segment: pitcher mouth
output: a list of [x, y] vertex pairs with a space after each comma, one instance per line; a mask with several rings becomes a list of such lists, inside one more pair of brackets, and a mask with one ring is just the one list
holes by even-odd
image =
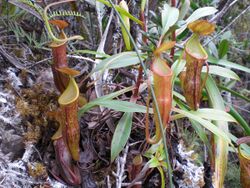
[[185, 52], [193, 58], [197, 59], [203, 61], [201, 60], [205, 60], [209, 57], [208, 56], [205, 50], [202, 46], [199, 41], [199, 36], [197, 34], [193, 34], [193, 35], [188, 41], [185, 46]]
[[173, 73], [172, 69], [167, 65], [167, 61], [166, 63], [163, 59], [160, 58], [156, 58], [152, 64], [151, 67], [152, 72], [162, 77], [171, 77]]
[[61, 105], [67, 105], [72, 103], [78, 99], [79, 95], [79, 90], [77, 85], [73, 77], [70, 77], [70, 80], [67, 87], [61, 96], [59, 97], [58, 102]]

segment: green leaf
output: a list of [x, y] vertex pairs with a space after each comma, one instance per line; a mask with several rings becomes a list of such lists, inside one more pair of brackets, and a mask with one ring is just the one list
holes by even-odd
[[[126, 11], [122, 8], [116, 5], [115, 4], [115, 9], [120, 13], [128, 17], [135, 22], [141, 25], [143, 25], [143, 22], [142, 22], [138, 19]], [[105, 0], [96, 0], [104, 4], [109, 7], [112, 7], [110, 3]]]
[[[204, 119], [211, 120], [221, 121], [230, 122], [237, 122], [235, 118], [233, 117], [228, 113], [224, 111], [216, 109], [208, 108], [202, 108], [204, 109], [199, 109], [196, 111], [192, 111], [193, 114], [198, 116]], [[178, 115], [173, 115], [172, 118], [177, 119], [183, 118], [187, 116], [180, 114], [176, 114]]]
[[209, 53], [211, 53], [211, 55], [217, 58], [218, 58], [219, 54], [218, 56], [218, 51], [217, 47], [213, 41], [212, 41], [208, 43], [208, 47], [207, 48], [209, 49]]
[[132, 90], [134, 88], [132, 85], [131, 87], [125, 88], [123, 89], [109, 94], [98, 98], [86, 104], [81, 108], [79, 109], [78, 113], [78, 117], [82, 116], [83, 114], [92, 108], [96, 106], [98, 106], [99, 102], [105, 101], [106, 100], [110, 100], [114, 98], [119, 96], [120, 95]]
[[[126, 31], [126, 30], [127, 29], [130, 33], [130, 21], [128, 17], [126, 15], [122, 14], [121, 13], [121, 17], [122, 19], [125, 24], [125, 25], [124, 27], [121, 23], [121, 28], [122, 34], [126, 49], [126, 51], [131, 51], [132, 49], [132, 45], [131, 47], [129, 36]], [[123, 9], [124, 11], [129, 12], [128, 6], [126, 1], [122, 0], [121, 2], [120, 0], [119, 7]], [[126, 28], [125, 30], [125, 26]]]
[[194, 111], [189, 111], [188, 113], [188, 111], [175, 108], [172, 109], [172, 110], [187, 117], [192, 119], [192, 120], [196, 121], [206, 128], [207, 129], [219, 137], [220, 137], [225, 141], [229, 143], [231, 142], [230, 139], [227, 134], [223, 131], [217, 128], [214, 124], [209, 121], [203, 119], [195, 114], [194, 115]]
[[[170, 164], [170, 162], [169, 157], [168, 150], [165, 137], [164, 134], [164, 128], [161, 119], [158, 105], [157, 104], [154, 90], [152, 85], [150, 85], [150, 89], [151, 87], [153, 101], [156, 102], [156, 107], [157, 115], [160, 120], [160, 126], [162, 137], [163, 144], [164, 146], [164, 150], [166, 158], [166, 163]], [[134, 47], [140, 61], [140, 63], [144, 71], [146, 77], [148, 77], [147, 70], [145, 64], [144, 64], [142, 59], [140, 55], [139, 49], [136, 44], [136, 43], [133, 38], [131, 34], [127, 31], [127, 32]], [[112, 0], [108, 0], [113, 8], [114, 8], [118, 16], [123, 25], [125, 25], [122, 20], [120, 15], [116, 9], [115, 9], [115, 5], [113, 4]], [[167, 169], [169, 177], [172, 177], [172, 169], [171, 165], [169, 165], [168, 169]], [[172, 178], [169, 178], [169, 186], [170, 188], [174, 188], [174, 187], [173, 183]]]
[[[97, 65], [92, 72], [103, 71], [109, 69], [115, 69], [123, 67], [125, 67], [138, 64], [140, 63], [139, 59], [136, 53], [137, 52], [121, 52], [123, 53], [116, 54], [102, 61], [98, 64]], [[143, 58], [145, 58], [142, 53], [141, 56]]]
[[210, 158], [211, 157], [213, 157], [211, 148], [208, 137], [207, 137], [205, 129], [203, 128], [201, 124], [197, 122], [192, 120], [193, 119], [189, 119], [192, 125], [192, 126], [198, 135], [199, 137], [203, 142], [206, 146], [208, 150]]
[[158, 143], [151, 145], [149, 149], [144, 153], [144, 156], [148, 158], [152, 158], [157, 151], [158, 151], [161, 146], [162, 142], [158, 142]]
[[173, 95], [177, 97], [183, 101], [186, 102], [186, 100], [184, 96], [179, 93], [175, 91], [173, 91]]
[[112, 163], [115, 159], [123, 149], [126, 144], [128, 139], [130, 135], [132, 124], [132, 119], [133, 113], [126, 112], [128, 113], [124, 113], [121, 119], [120, 119], [118, 124], [116, 128], [112, 139], [111, 148], [111, 161]]
[[157, 157], [153, 156], [148, 162], [149, 164], [149, 168], [154, 168], [160, 166], [160, 163]]
[[179, 11], [178, 9], [174, 7], [170, 7], [168, 4], [164, 4], [163, 9], [161, 14], [162, 22], [162, 34], [160, 35], [164, 36], [167, 32], [171, 26], [172, 26], [177, 22], [179, 15]]
[[183, 20], [186, 14], [187, 14], [190, 7], [190, 0], [183, 0], [181, 4], [180, 14], [178, 20]]
[[[227, 78], [234, 79], [240, 81], [240, 79], [238, 75], [234, 72], [231, 70], [227, 68], [222, 67], [213, 65], [209, 65], [209, 73], [212, 74], [220, 76]], [[207, 72], [207, 68], [205, 66], [202, 68], [202, 72], [205, 73]]]
[[[191, 122], [192, 126], [200, 138], [204, 143], [208, 149], [208, 150], [210, 157], [213, 157], [211, 147], [207, 136], [206, 133], [205, 129], [196, 121], [192, 120], [190, 117], [189, 120]], [[181, 101], [177, 100], [175, 100], [179, 107], [184, 110], [188, 110], [186, 106]], [[174, 115], [171, 117], [175, 116], [184, 116], [181, 114], [176, 114], [178, 115]], [[177, 94], [176, 97], [180, 98], [181, 99]], [[183, 117], [179, 117], [181, 118]]]
[[98, 55], [99, 57], [103, 57], [107, 58], [111, 56], [110, 55], [103, 53], [98, 52], [90, 50], [78, 50], [74, 51], [70, 54], [75, 54], [73, 53], [80, 54], [85, 54]]
[[15, 4], [10, 4], [10, 2], [6, 1], [1, 1], [0, 15], [3, 16], [9, 15], [13, 15], [16, 11], [17, 10], [17, 6], [13, 5]]
[[141, 10], [140, 10], [143, 14], [144, 12], [147, 0], [141, 0]]
[[[214, 138], [215, 148], [214, 154], [215, 162], [215, 169], [214, 176], [215, 178], [214, 183], [215, 187], [222, 188], [224, 184], [224, 181], [226, 173], [228, 157], [228, 150], [229, 146], [228, 145], [229, 143], [220, 136], [216, 135]], [[210, 105], [214, 108], [220, 110], [225, 110], [224, 101], [222, 97], [218, 88], [217, 87], [215, 82], [211, 76], [208, 76], [206, 83], [206, 89], [208, 94]], [[225, 133], [229, 136], [228, 123], [224, 121], [215, 121], [214, 123], [217, 127], [219, 131]]]
[[199, 8], [194, 11], [186, 20], [187, 25], [188, 24], [197, 20], [203, 17], [215, 14], [218, 10], [216, 8], [212, 7], [201, 7], [203, 8]]
[[[99, 101], [98, 104], [98, 105], [103, 106], [107, 108], [108, 108], [112, 109], [116, 111], [127, 112], [135, 112], [146, 113], [146, 107], [141, 105], [136, 104], [132, 102], [123, 101], [117, 100], [107, 100], [103, 101]], [[152, 113], [152, 108], [151, 111]]]
[[201, 108], [203, 109], [199, 109], [192, 114], [194, 114], [205, 119], [210, 120], [222, 121], [233, 122], [237, 122], [230, 114], [222, 110], [210, 108]]
[[199, 7], [200, 6], [196, 3], [192, 1], [191, 2], [190, 7], [194, 10], [198, 9]]
[[222, 90], [224, 90], [231, 93], [231, 94], [244, 100], [249, 103], [250, 103], [250, 98], [247, 97], [234, 90], [228, 88], [224, 86], [223, 85], [217, 84], [218, 88]]
[[107, 95], [105, 95], [99, 98], [95, 99], [96, 101], [109, 100], [119, 96], [120, 95], [125, 93], [134, 89], [134, 86], [130, 86], [130, 87], [125, 88], [115, 92], [111, 93]]
[[229, 115], [230, 113], [237, 121], [244, 130], [246, 135], [250, 136], [250, 127], [244, 118], [231, 106], [230, 107]]
[[219, 57], [220, 59], [224, 57], [227, 53], [229, 48], [229, 44], [228, 40], [225, 39], [220, 42], [218, 51], [219, 53]]
[[224, 59], [217, 59], [211, 56], [209, 56], [208, 59], [209, 62], [213, 64], [219, 64], [217, 65], [227, 66], [227, 67], [239, 70], [249, 73], [250, 73], [250, 68], [248, 68], [244, 66], [234, 63]]
[[217, 12], [217, 11], [218, 10], [213, 7], [203, 7], [201, 8], [200, 8], [196, 10], [185, 20], [185, 24], [180, 27], [180, 28], [176, 30], [177, 35], [178, 35], [184, 31], [189, 23], [193, 22], [203, 17], [211, 15]]
[[183, 71], [186, 64], [186, 61], [183, 59], [179, 59], [175, 61], [171, 67], [172, 71], [173, 69], [173, 75], [174, 73], [173, 78], [173, 82], [177, 76]]
[[165, 177], [164, 172], [162, 168], [163, 167], [157, 167], [158, 171], [159, 170], [161, 178], [161, 188], [165, 188]]
[[[209, 73], [212, 74], [228, 78], [238, 80], [240, 81], [240, 79], [238, 75], [236, 73], [229, 69], [222, 67], [213, 65], [209, 65]], [[178, 61], [180, 60], [175, 61], [171, 68], [173, 70], [174, 74], [173, 78], [175, 79], [179, 74], [182, 70], [183, 72], [186, 62], [186, 61], [182, 59], [182, 60]], [[202, 70], [203, 73], [205, 73], [207, 72], [207, 68], [204, 66]]]

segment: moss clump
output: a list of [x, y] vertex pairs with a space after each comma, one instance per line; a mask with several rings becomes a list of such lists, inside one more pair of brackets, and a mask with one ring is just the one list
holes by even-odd
[[26, 132], [24, 136], [26, 142], [28, 142], [37, 143], [38, 141], [41, 137], [43, 132], [46, 131], [48, 123], [47, 118], [47, 113], [52, 110], [56, 109], [56, 105], [57, 95], [53, 92], [46, 91], [44, 90], [42, 84], [38, 84], [31, 87], [32, 88], [27, 88], [21, 89], [20, 96], [23, 96], [16, 99], [16, 107], [18, 111], [23, 118], [23, 121], [26, 126]]
[[46, 168], [43, 164], [38, 162], [33, 162], [35, 163], [30, 163], [27, 165], [28, 169], [28, 171], [29, 175], [38, 180], [41, 179], [39, 180], [43, 180], [47, 179], [48, 176]]
[[228, 188], [233, 187], [231, 188], [241, 187], [240, 180], [240, 169], [239, 165], [235, 164], [236, 163], [229, 162], [228, 167], [228, 168], [225, 179], [225, 188]]

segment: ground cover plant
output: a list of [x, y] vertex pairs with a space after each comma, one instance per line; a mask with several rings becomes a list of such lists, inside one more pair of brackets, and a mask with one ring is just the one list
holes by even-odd
[[[1, 2], [1, 31], [3, 35], [0, 47], [2, 80], [0, 98], [2, 103], [1, 152], [1, 184], [5, 187], [168, 187], [213, 187], [220, 188], [230, 186], [230, 174], [235, 175], [230, 170], [235, 169], [235, 165], [239, 167], [238, 182], [244, 188], [249, 187], [250, 177], [249, 167], [250, 155], [249, 139], [250, 135], [249, 117], [241, 115], [233, 101], [235, 96], [249, 106], [249, 88], [244, 88], [245, 93], [232, 88], [245, 81], [241, 74], [249, 76], [250, 70], [247, 65], [229, 61], [232, 50], [247, 51], [249, 45], [247, 40], [239, 47], [224, 33], [228, 28], [249, 10], [249, 6], [245, 1], [239, 5], [244, 10], [226, 26], [221, 26], [219, 22], [229, 9], [236, 5], [237, 1], [229, 2], [176, 0], [166, 1], [128, 1], [96, 0], [76, 1], [72, 0], [52, 1], [9, 0]], [[232, 159], [238, 162], [232, 164]]]

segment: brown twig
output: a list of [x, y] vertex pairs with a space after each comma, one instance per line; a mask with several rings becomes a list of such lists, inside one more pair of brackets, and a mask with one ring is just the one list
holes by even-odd
[[[136, 86], [132, 97], [131, 100], [136, 101], [138, 97], [139, 89], [140, 85], [142, 81], [143, 69], [141, 64], [139, 68], [138, 72], [139, 70], [138, 77], [136, 82]], [[143, 23], [143, 24], [142, 28], [144, 32], [147, 32], [146, 20], [145, 17], [144, 12], [141, 12], [140, 15], [140, 19]], [[143, 40], [143, 41], [146, 45], [147, 42], [147, 39], [144, 35]]]
[[208, 44], [219, 36], [225, 31], [233, 24], [235, 23], [238, 18], [239, 18], [244, 14], [245, 14], [250, 7], [250, 5], [248, 6], [236, 17], [225, 27], [217, 34], [211, 39], [203, 45], [205, 46], [208, 45]]
[[234, 0], [233, 2], [230, 0], [228, 0], [223, 7], [222, 10], [217, 13], [214, 17], [209, 20], [209, 22], [215, 22], [215, 23], [219, 21], [225, 14], [238, 0]]

